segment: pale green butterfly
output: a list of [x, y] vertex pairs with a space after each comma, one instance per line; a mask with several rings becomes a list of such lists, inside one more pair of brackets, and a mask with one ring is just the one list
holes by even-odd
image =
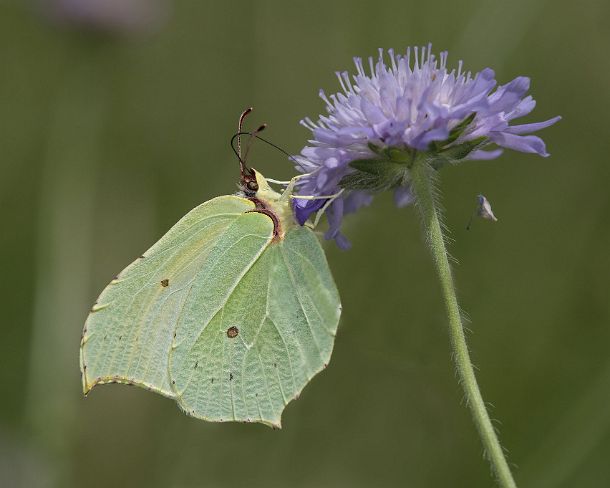
[[[98, 298], [86, 321], [81, 342], [80, 359], [84, 394], [98, 384], [125, 383], [139, 386], [174, 399], [186, 414], [210, 421], [259, 422], [280, 428], [282, 410], [330, 360], [341, 310], [340, 298], [319, 241], [311, 228], [294, 223], [291, 205], [294, 178], [282, 194], [274, 191], [262, 175], [244, 164], [239, 143], [237, 152], [241, 168], [241, 196], [221, 196], [205, 202], [188, 213], [146, 252], [111, 281]], [[242, 121], [250, 109], [240, 116], [239, 134]]]

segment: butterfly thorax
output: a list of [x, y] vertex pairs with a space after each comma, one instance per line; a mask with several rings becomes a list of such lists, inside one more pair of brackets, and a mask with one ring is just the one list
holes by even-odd
[[286, 191], [281, 194], [273, 190], [263, 175], [254, 169], [251, 169], [255, 178], [257, 189], [248, 191], [249, 188], [243, 189], [244, 196], [254, 203], [257, 208], [253, 211], [265, 214], [270, 217], [274, 224], [274, 236], [278, 239], [283, 239], [288, 229], [296, 225], [292, 210], [290, 197]]

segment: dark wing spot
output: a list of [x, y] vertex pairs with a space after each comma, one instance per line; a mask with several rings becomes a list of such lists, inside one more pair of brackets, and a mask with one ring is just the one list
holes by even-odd
[[230, 373], [229, 378], [230, 381], [233, 380], [233, 373]]
[[163, 279], [162, 281], [161, 279], [161, 283], [160, 281], [162, 287], [166, 287], [169, 286], [169, 279]]
[[239, 329], [235, 326], [232, 326], [228, 328], [226, 333], [229, 338], [233, 338], [237, 337], [239, 333]]

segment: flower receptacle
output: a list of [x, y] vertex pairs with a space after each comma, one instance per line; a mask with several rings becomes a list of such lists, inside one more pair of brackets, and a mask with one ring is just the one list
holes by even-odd
[[410, 170], [417, 161], [426, 161], [434, 170], [439, 170], [448, 164], [456, 164], [467, 158], [474, 151], [480, 149], [488, 143], [488, 139], [484, 136], [473, 140], [451, 145], [452, 142], [433, 143], [428, 151], [418, 151], [411, 148], [382, 147], [369, 144], [369, 148], [379, 156], [378, 158], [355, 159], [348, 164], [352, 170], [341, 179], [339, 186], [346, 190], [358, 190], [376, 193], [394, 189], [400, 186], [408, 186], [410, 179]]

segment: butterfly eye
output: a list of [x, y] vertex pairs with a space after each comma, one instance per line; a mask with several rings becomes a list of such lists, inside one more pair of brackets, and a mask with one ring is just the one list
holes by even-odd
[[248, 189], [254, 191], [258, 191], [259, 187], [256, 181], [252, 180], [251, 180], [247, 182], [247, 185]]

